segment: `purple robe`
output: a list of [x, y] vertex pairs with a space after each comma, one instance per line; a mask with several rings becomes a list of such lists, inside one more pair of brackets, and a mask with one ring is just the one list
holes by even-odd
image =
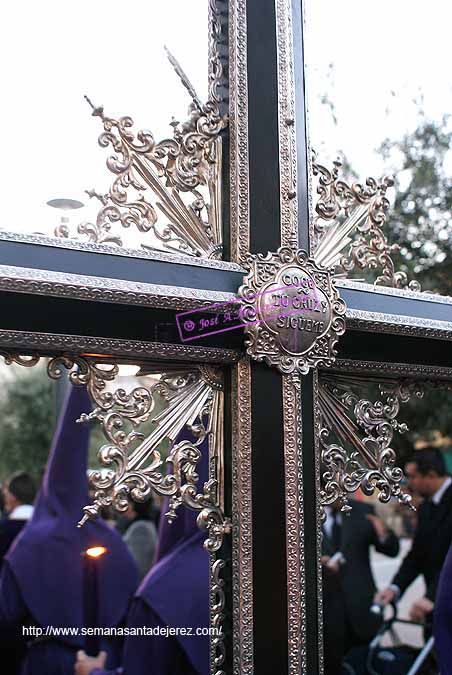
[[[165, 500], [159, 530], [159, 540], [155, 564], [141, 583], [128, 617], [127, 628], [143, 627], [154, 628], [191, 628], [194, 634], [197, 628], [208, 628], [210, 624], [209, 595], [209, 555], [202, 546], [207, 534], [199, 530], [196, 523], [198, 513], [182, 506], [175, 521], [170, 526], [164, 515], [168, 507], [168, 500]], [[90, 675], [206, 675], [210, 674], [209, 653], [210, 639], [208, 635], [191, 635], [166, 636], [126, 636], [123, 650], [122, 667], [114, 671], [95, 669]], [[202, 454], [198, 469], [198, 492], [208, 478], [208, 443], [206, 439], [200, 447]], [[183, 432], [177, 440], [192, 439], [191, 435]]]
[[434, 618], [434, 627], [435, 647], [437, 656], [439, 663], [441, 675], [452, 675], [452, 546], [451, 546], [446, 557], [442, 570], [435, 599]]
[[[54, 438], [43, 482], [37, 498], [34, 514], [7, 554], [0, 579], [0, 603], [3, 608], [0, 617], [3, 626], [18, 623], [42, 627], [73, 628], [78, 634], [33, 640], [28, 648], [22, 672], [27, 675], [72, 675], [76, 650], [86, 648], [86, 638], [80, 632], [86, 624], [84, 563], [83, 552], [90, 546], [104, 546], [108, 551], [96, 561], [98, 568], [98, 586], [97, 591], [98, 627], [114, 627], [124, 619], [137, 584], [137, 569], [120, 535], [102, 521], [90, 522], [78, 530], [77, 523], [82, 514], [82, 507], [88, 503], [87, 460], [89, 430], [86, 424], [77, 424], [76, 419], [84, 412], [89, 412], [90, 404], [85, 388], [71, 386], [67, 394], [63, 411]], [[103, 639], [101, 646], [114, 656], [111, 640]], [[112, 666], [118, 664], [113, 660], [109, 660]]]
[[[174, 521], [170, 524], [165, 516], [169, 508], [169, 499], [167, 496], [163, 502], [161, 510], [161, 516], [159, 524], [158, 537], [155, 561], [156, 563], [169, 553], [185, 539], [189, 538], [195, 533], [199, 531], [196, 523], [199, 512], [185, 507], [180, 508]], [[199, 461], [198, 472], [199, 477], [198, 482], [198, 491], [201, 490], [204, 484], [208, 479], [208, 442], [204, 441], [200, 447], [202, 455]], [[193, 438], [188, 432], [182, 431], [176, 442], [184, 440], [193, 440]]]
[[6, 517], [1, 519], [0, 520], [0, 567], [3, 562], [4, 557], [15, 539], [27, 523], [29, 521], [20, 519], [12, 520]]

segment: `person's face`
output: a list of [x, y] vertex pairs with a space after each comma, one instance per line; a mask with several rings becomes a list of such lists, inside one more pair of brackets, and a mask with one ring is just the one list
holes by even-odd
[[410, 490], [419, 495], [426, 498], [431, 497], [436, 491], [437, 487], [436, 480], [436, 475], [429, 471], [425, 476], [418, 471], [418, 465], [414, 462], [408, 462], [405, 467], [405, 472]]
[[3, 488], [4, 506], [5, 510], [9, 513], [18, 505], [18, 502], [16, 498], [10, 492], [6, 484]]

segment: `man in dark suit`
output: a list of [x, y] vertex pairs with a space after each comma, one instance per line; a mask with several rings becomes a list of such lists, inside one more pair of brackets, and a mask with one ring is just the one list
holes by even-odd
[[452, 540], [452, 479], [447, 474], [443, 455], [438, 448], [425, 448], [415, 452], [405, 466], [405, 471], [410, 489], [424, 498], [418, 510], [418, 521], [411, 548], [389, 587], [379, 592], [375, 597], [375, 602], [385, 605], [398, 599], [419, 575], [423, 575], [426, 586], [426, 595], [415, 602], [411, 607], [410, 616], [413, 620], [421, 621], [429, 617], [433, 611], [437, 586], [442, 567]]
[[352, 646], [368, 643], [374, 636], [380, 625], [380, 619], [370, 611], [376, 587], [370, 565], [370, 549], [373, 545], [376, 550], [387, 556], [396, 557], [399, 551], [399, 543], [397, 538], [374, 513], [373, 506], [352, 500], [352, 511], [348, 515], [340, 513], [338, 504], [327, 508], [327, 516], [324, 525], [323, 550], [324, 580], [327, 599], [325, 610], [326, 614], [331, 613], [330, 607], [334, 606], [334, 617], [326, 616], [327, 625], [330, 618], [337, 624], [341, 623], [337, 593], [333, 592], [334, 586], [331, 576], [336, 573], [342, 597], [342, 631], [345, 654]]
[[4, 506], [7, 516], [0, 519], [0, 567], [7, 551], [14, 540], [30, 518], [33, 512], [33, 503], [36, 491], [34, 482], [30, 475], [24, 472], [18, 472], [11, 477], [7, 482], [3, 490]]

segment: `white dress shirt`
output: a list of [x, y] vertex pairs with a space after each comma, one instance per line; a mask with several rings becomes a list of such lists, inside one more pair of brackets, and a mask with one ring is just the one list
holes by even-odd
[[435, 505], [439, 504], [444, 494], [452, 483], [452, 477], [448, 476], [441, 486], [437, 491], [432, 497], [431, 500]]
[[11, 520], [28, 520], [32, 517], [34, 509], [32, 505], [27, 504], [23, 504], [14, 508], [11, 512], [8, 517]]

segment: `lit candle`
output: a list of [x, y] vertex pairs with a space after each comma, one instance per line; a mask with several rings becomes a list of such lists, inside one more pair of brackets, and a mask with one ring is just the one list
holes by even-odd
[[[98, 611], [99, 607], [98, 588], [98, 561], [100, 557], [106, 553], [107, 549], [102, 546], [96, 546], [87, 549], [83, 554], [84, 562], [84, 612], [85, 628], [98, 628]], [[97, 656], [100, 650], [100, 635], [86, 635], [85, 652], [90, 656]]]

